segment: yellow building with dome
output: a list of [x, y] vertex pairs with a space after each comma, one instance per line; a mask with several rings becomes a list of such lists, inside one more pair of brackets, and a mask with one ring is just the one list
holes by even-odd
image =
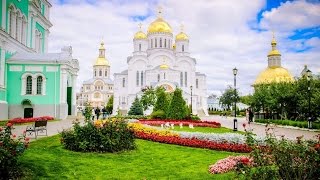
[[92, 78], [85, 81], [84, 81], [79, 94], [77, 94], [77, 105], [79, 109], [84, 107], [85, 102], [90, 102], [93, 107], [97, 107], [102, 108], [100, 107], [105, 106], [109, 99], [113, 94], [113, 82], [110, 75], [110, 64], [108, 60], [105, 55], [105, 51], [104, 42], [101, 42], [99, 50], [99, 55], [94, 62], [93, 67], [93, 76]]
[[277, 48], [277, 43], [275, 39], [274, 34], [271, 43], [272, 48], [270, 52], [268, 54], [268, 67], [259, 74], [256, 79], [253, 85], [254, 86], [261, 84], [267, 84], [275, 82], [277, 83], [284, 82], [293, 82], [294, 80], [293, 76], [291, 74], [287, 69], [282, 67], [281, 64], [281, 54]]

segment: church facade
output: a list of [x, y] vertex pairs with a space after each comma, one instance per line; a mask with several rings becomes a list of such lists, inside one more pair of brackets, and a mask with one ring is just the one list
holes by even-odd
[[142, 95], [142, 89], [151, 86], [155, 88], [161, 86], [165, 88], [167, 92], [171, 92], [178, 88], [180, 88], [183, 92], [183, 96], [187, 104], [191, 104], [191, 98], [192, 100], [192, 114], [207, 115], [207, 94], [206, 75], [196, 71], [197, 60], [190, 55], [189, 46], [189, 36], [183, 32], [183, 28], [181, 28], [181, 32], [174, 37], [171, 26], [163, 19], [160, 11], [158, 17], [158, 18], [149, 25], [147, 33], [146, 35], [141, 29], [134, 35], [133, 42], [134, 51], [132, 55], [127, 58], [128, 69], [114, 75], [114, 98], [113, 113], [115, 114], [119, 111], [126, 113], [128, 112], [135, 97]]
[[113, 82], [110, 76], [110, 64], [108, 60], [106, 59], [105, 54], [105, 50], [104, 43], [102, 42], [99, 49], [99, 55], [95, 62], [93, 66], [93, 73], [92, 78], [85, 81], [84, 81], [82, 86], [78, 95], [77, 104], [79, 108], [83, 109], [86, 102], [90, 103], [92, 107], [98, 107], [100, 108], [106, 105], [106, 104], [113, 94]]
[[0, 6], [1, 13], [0, 22], [1, 27], [0, 32], [0, 120], [18, 117], [27, 117], [50, 116], [63, 119], [70, 115], [74, 115], [76, 108], [76, 96], [75, 91], [77, 75], [79, 69], [79, 65], [78, 61], [72, 57], [72, 47], [63, 47], [59, 53], [48, 53], [48, 36], [52, 25], [50, 21], [50, 12], [51, 4], [46, 0], [2, 0]]

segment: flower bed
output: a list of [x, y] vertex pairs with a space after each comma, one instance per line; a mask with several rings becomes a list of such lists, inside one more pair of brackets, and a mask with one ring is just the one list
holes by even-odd
[[144, 125], [139, 123], [133, 123], [129, 125], [133, 128], [136, 137], [142, 139], [149, 140], [162, 143], [173, 144], [192, 147], [203, 148], [217, 150], [225, 151], [238, 152], [249, 152], [252, 150], [251, 149], [248, 145], [244, 144], [237, 144], [225, 142], [218, 142], [210, 141], [203, 139], [203, 140], [195, 138], [185, 138], [181, 137], [178, 133], [166, 130], [162, 130]]
[[231, 171], [236, 169], [237, 165], [240, 163], [247, 165], [249, 165], [253, 163], [253, 160], [246, 156], [230, 156], [226, 158], [218, 161], [213, 165], [210, 165], [209, 168], [209, 172], [213, 174], [224, 173]]
[[54, 118], [49, 116], [41, 116], [43, 117], [28, 118], [15, 118], [8, 121], [8, 123], [18, 124], [21, 123], [25, 123], [39, 121], [48, 120], [46, 121], [53, 120], [54, 120]]
[[212, 121], [200, 121], [184, 120], [178, 121], [180, 120], [162, 120], [155, 119], [151, 120], [139, 120], [140, 123], [155, 126], [160, 126], [162, 124], [168, 123], [176, 125], [178, 125], [182, 124], [184, 126], [188, 126], [189, 124], [193, 124], [193, 126], [205, 127], [220, 128], [221, 126], [221, 124], [217, 122]]

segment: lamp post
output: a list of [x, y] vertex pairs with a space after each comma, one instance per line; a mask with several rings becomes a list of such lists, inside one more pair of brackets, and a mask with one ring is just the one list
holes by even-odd
[[311, 111], [311, 91], [310, 82], [312, 74], [312, 72], [308, 69], [306, 72], [308, 84], [308, 128], [310, 129], [312, 128], [312, 124]]
[[237, 114], [236, 107], [236, 100], [237, 102], [236, 97], [236, 77], [238, 69], [236, 67], [233, 69], [234, 81], [234, 99], [235, 97], [234, 102], [234, 127], [233, 131], [237, 131], [237, 125], [236, 112]]
[[192, 90], [193, 86], [191, 84], [190, 88], [191, 92], [191, 115], [193, 115], [192, 108]]

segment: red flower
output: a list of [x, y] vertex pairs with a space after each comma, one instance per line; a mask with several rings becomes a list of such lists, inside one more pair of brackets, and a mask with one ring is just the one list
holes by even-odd
[[244, 123], [242, 125], [244, 129], [246, 127], [246, 123]]
[[16, 136], [15, 134], [12, 135], [14, 139]]
[[320, 144], [316, 144], [315, 147], [315, 149], [319, 149], [320, 151]]
[[248, 165], [250, 160], [248, 159], [250, 158], [245, 157], [241, 159], [241, 162], [246, 165]]
[[25, 137], [25, 141], [29, 141], [31, 139], [27, 137], [26, 139]]
[[2, 131], [3, 130], [0, 126], [0, 131]]
[[7, 123], [7, 126], [10, 127], [12, 126], [12, 123]]

